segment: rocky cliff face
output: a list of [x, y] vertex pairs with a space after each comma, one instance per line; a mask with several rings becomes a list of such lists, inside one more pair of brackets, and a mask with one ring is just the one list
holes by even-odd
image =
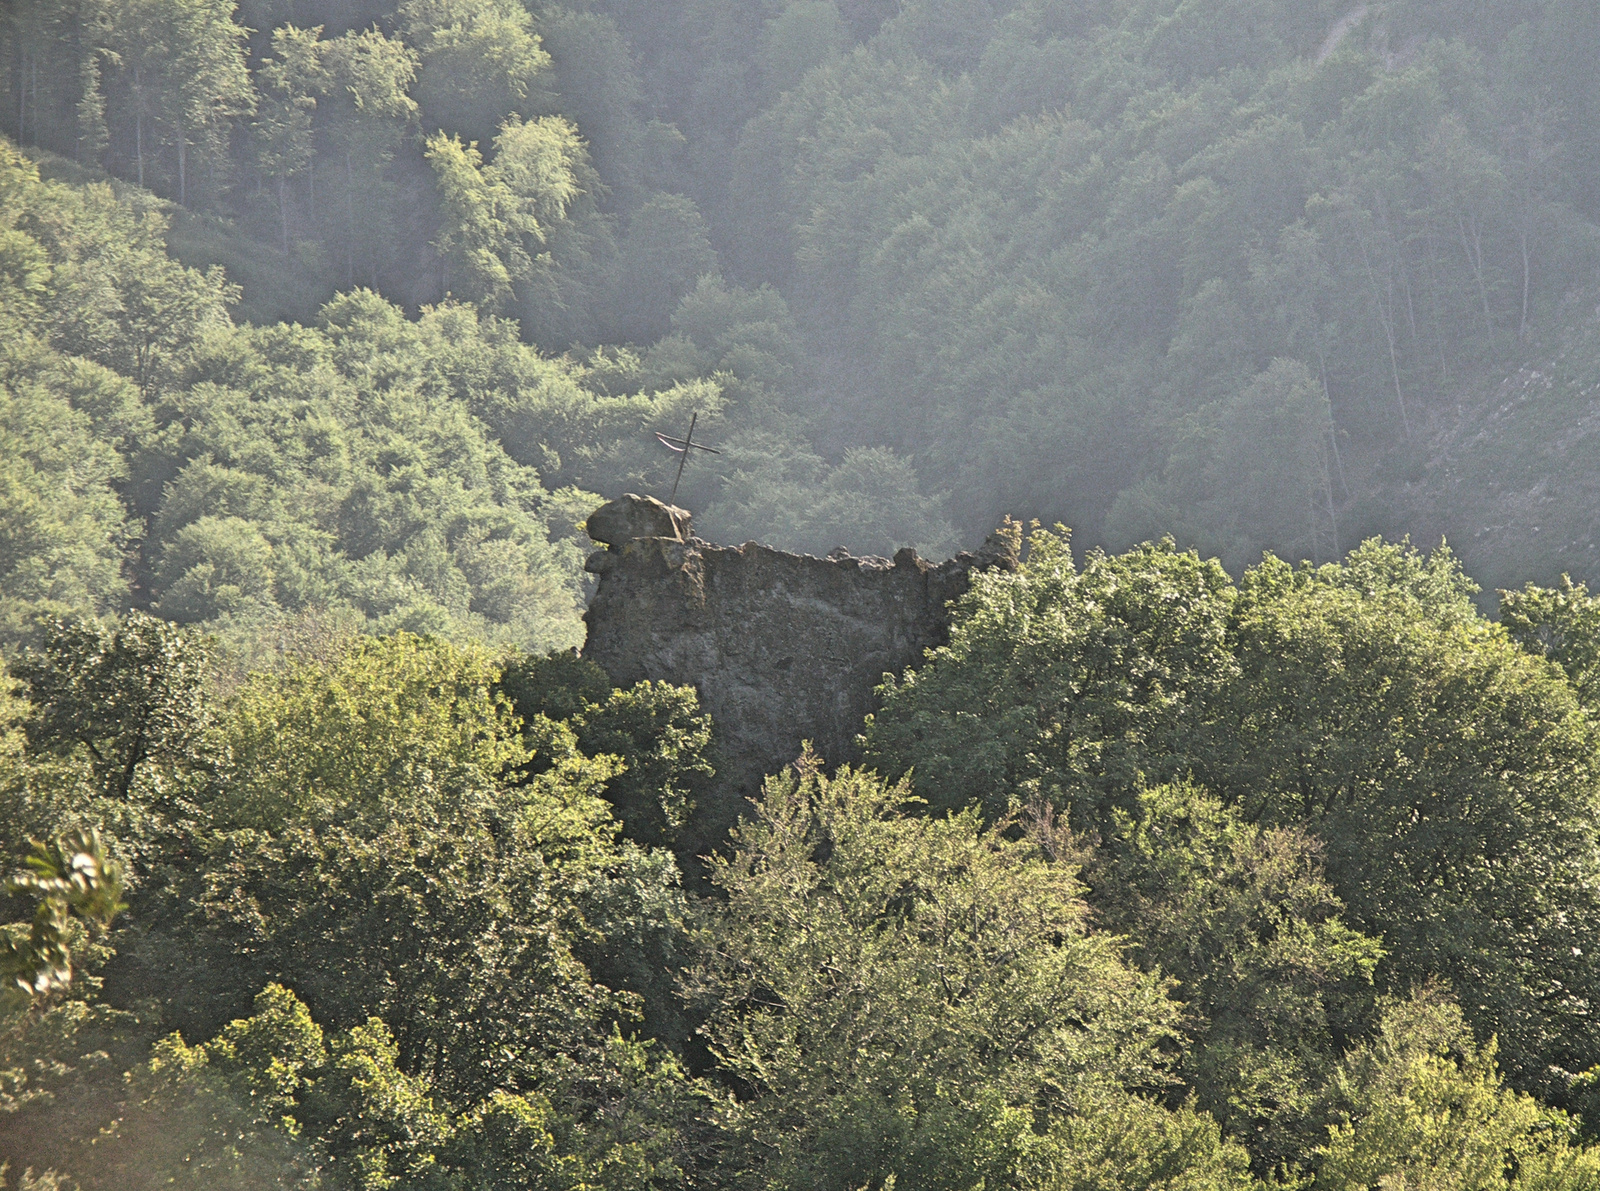
[[841, 550], [826, 558], [794, 555], [752, 543], [737, 547], [714, 546], [690, 535], [688, 513], [631, 494], [598, 509], [588, 523], [589, 535], [608, 546], [590, 557], [586, 568], [600, 576], [598, 591], [587, 613], [586, 658], [602, 666], [619, 685], [650, 679], [694, 686], [715, 724], [721, 752], [720, 793], [746, 795], [757, 792], [762, 777], [795, 760], [807, 739], [830, 765], [854, 761], [863, 719], [875, 706], [873, 691], [886, 672], [899, 673], [948, 640], [948, 601], [965, 592], [974, 569], [1017, 567], [1016, 540], [1003, 531], [991, 536], [982, 549], [933, 566], [907, 547], [891, 559], [850, 556]]

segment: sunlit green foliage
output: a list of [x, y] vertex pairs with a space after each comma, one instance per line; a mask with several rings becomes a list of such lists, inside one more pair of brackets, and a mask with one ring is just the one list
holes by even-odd
[[[887, 705], [868, 726], [868, 756], [894, 774], [910, 770], [938, 808], [978, 803], [992, 816], [1037, 799], [1058, 809], [1074, 829], [1118, 840], [1141, 815], [1145, 784], [1192, 776], [1247, 821], [1312, 832], [1347, 921], [1384, 944], [1379, 984], [1402, 992], [1432, 975], [1450, 980], [1476, 1030], [1498, 1036], [1509, 1074], [1519, 1087], [1560, 1097], [1600, 1056], [1580, 990], [1594, 989], [1597, 799], [1597, 752], [1593, 724], [1566, 676], [1477, 615], [1472, 588], [1446, 550], [1426, 557], [1404, 547], [1367, 543], [1336, 565], [1293, 567], [1270, 557], [1233, 586], [1217, 566], [1163, 545], [1112, 557], [1093, 553], [1077, 571], [1061, 538], [1036, 532], [1029, 560], [1017, 575], [988, 575], [962, 600], [951, 642], [921, 669], [883, 687]], [[1555, 597], [1531, 591], [1520, 598], [1530, 615]]]
[[[711, 962], [698, 974], [699, 992], [720, 1007], [706, 1029], [713, 1053], [750, 1092], [734, 1110], [737, 1129], [765, 1186], [851, 1188], [893, 1178], [922, 1188], [1012, 1184], [1045, 1141], [1038, 1127], [1069, 1115], [1140, 1114], [1123, 1100], [1132, 1090], [1158, 1091], [1166, 1080], [1161, 1045], [1176, 1023], [1159, 981], [1125, 967], [1108, 937], [1091, 933], [1072, 867], [981, 823], [972, 811], [938, 820], [911, 814], [909, 791], [845, 769], [827, 779], [814, 758], [803, 758], [796, 773], [770, 780], [755, 814], [734, 831], [732, 853], [714, 865], [713, 880], [728, 900], [710, 941]], [[1238, 1151], [1223, 1150], [1217, 1165], [1240, 1179]]]
[[1502, 1086], [1494, 1064], [1495, 1046], [1476, 1044], [1457, 1007], [1427, 989], [1413, 999], [1389, 1006], [1372, 1042], [1355, 1049], [1345, 1060], [1337, 1085], [1344, 1116], [1320, 1151], [1315, 1187], [1348, 1188], [1426, 1183], [1440, 1187], [1514, 1187], [1589, 1188], [1600, 1178], [1594, 1151], [1577, 1147], [1574, 1121]]
[[[577, 752], [571, 731], [558, 724], [536, 775], [507, 700], [494, 692], [500, 670], [483, 651], [403, 635], [347, 641], [322, 660], [292, 658], [217, 705], [195, 689], [208, 747], [164, 761], [194, 802], [176, 807], [161, 782], [136, 781], [118, 797], [143, 809], [120, 820], [138, 835], [130, 900], [139, 928], [95, 949], [79, 948], [70, 914], [108, 920], [117, 900], [115, 867], [99, 844], [40, 846], [36, 880], [16, 890], [42, 895], [75, 965], [85, 955], [91, 974], [63, 1003], [67, 951], [36, 984], [41, 1004], [7, 1037], [5, 1062], [21, 1064], [0, 1130], [0, 1159], [67, 1169], [82, 1186], [227, 1185], [322, 1177], [338, 1187], [522, 1174], [539, 1186], [644, 1187], [678, 1182], [697, 1088], [665, 1049], [633, 1038], [641, 1013], [676, 1041], [684, 1033], [669, 1001], [671, 964], [682, 964], [687, 913], [672, 857], [624, 840], [601, 792], [623, 763]], [[173, 676], [173, 659], [130, 653], [123, 643], [157, 631], [148, 618], [108, 635], [58, 633], [50, 645], [57, 671], [29, 671], [27, 693], [50, 711], [62, 683], [86, 724], [140, 716], [129, 695]], [[6, 756], [7, 775], [45, 784], [64, 779], [53, 754], [72, 744], [37, 714], [24, 718], [30, 749]], [[67, 817], [104, 815], [104, 799], [67, 776]], [[93, 1007], [102, 984], [138, 1011], [119, 1015]], [[115, 1053], [125, 1078], [76, 1047]], [[180, 630], [164, 629], [170, 650], [200, 648]], [[595, 978], [578, 953], [598, 957], [611, 986]], [[34, 1073], [30, 1065], [57, 1053], [62, 1060]]]

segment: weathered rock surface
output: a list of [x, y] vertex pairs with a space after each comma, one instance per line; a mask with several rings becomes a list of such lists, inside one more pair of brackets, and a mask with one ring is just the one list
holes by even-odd
[[628, 493], [596, 509], [587, 520], [585, 528], [590, 538], [597, 542], [619, 545], [638, 537], [657, 537], [684, 538], [691, 518], [687, 511], [664, 503], [655, 498]]
[[[982, 549], [933, 566], [907, 547], [890, 559], [851, 556], [841, 550], [825, 558], [790, 554], [751, 542], [737, 548], [712, 545], [688, 534], [688, 515], [661, 517], [666, 505], [627, 496], [600, 509], [590, 520], [589, 535], [610, 544], [590, 557], [587, 568], [601, 576], [598, 591], [586, 615], [588, 630], [583, 654], [624, 686], [645, 679], [692, 685], [715, 722], [720, 754], [719, 801], [756, 793], [763, 775], [777, 772], [797, 757], [807, 739], [831, 766], [857, 759], [856, 737], [875, 703], [874, 690], [886, 672], [899, 673], [920, 661], [925, 650], [948, 642], [948, 602], [966, 591], [973, 570], [1017, 567], [1016, 539], [1003, 531], [991, 536]], [[622, 536], [637, 525], [654, 532]]]

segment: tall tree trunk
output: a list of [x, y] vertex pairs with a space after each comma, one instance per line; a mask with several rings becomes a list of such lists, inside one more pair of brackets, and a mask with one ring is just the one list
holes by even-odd
[[282, 235], [282, 251], [286, 257], [289, 252], [289, 235], [286, 198], [287, 180], [281, 173], [278, 177], [278, 194]]
[[1319, 341], [1317, 347], [1317, 353], [1319, 361], [1319, 375], [1329, 416], [1329, 432], [1333, 456], [1343, 491], [1347, 500], [1351, 494], [1342, 461], [1342, 456], [1338, 446], [1337, 435], [1337, 427], [1331, 412], [1331, 394], [1328, 380], [1325, 353]]
[[134, 68], [134, 92], [136, 135], [136, 156], [138, 185], [143, 188], [145, 184], [145, 177], [142, 141], [144, 95], [142, 89], [140, 69], [137, 63]]
[[[1386, 335], [1392, 375], [1405, 437], [1409, 441], [1412, 435], [1408, 414], [1398, 367], [1392, 308], [1385, 308], [1382, 297], [1382, 288], [1377, 281], [1369, 250], [1358, 229], [1356, 234], [1371, 287], [1373, 302], [1381, 325]], [[1390, 291], [1392, 297], [1392, 278], [1390, 279]]]
[[1492, 338], [1493, 328], [1482, 265], [1481, 229], [1474, 220], [1473, 233], [1469, 241], [1466, 220], [1458, 212], [1458, 225], [1463, 247], [1478, 286], [1487, 335]]
[[1449, 384], [1449, 378], [1445, 339], [1445, 325], [1439, 297], [1440, 289], [1433, 232], [1429, 230], [1426, 234], [1426, 250], [1424, 256], [1427, 283], [1435, 330], [1435, 339], [1441, 366], [1441, 393]]
[[1531, 267], [1529, 243], [1528, 218], [1525, 216], [1520, 229], [1520, 242], [1522, 262], [1522, 281], [1521, 314], [1518, 336], [1519, 343], [1527, 337], [1531, 275]]
[[1342, 548], [1337, 521], [1337, 517], [1332, 492], [1331, 479], [1324, 465], [1323, 474], [1323, 494], [1325, 498], [1329, 520], [1333, 549], [1332, 561], [1337, 561], [1342, 555]]
[[347, 285], [353, 288], [353, 261], [355, 230], [353, 195], [353, 181], [351, 156], [347, 149], [345, 156], [345, 166], [347, 209]]
[[186, 179], [186, 130], [180, 122], [177, 148], [180, 191], [179, 199], [180, 205], [187, 208]]

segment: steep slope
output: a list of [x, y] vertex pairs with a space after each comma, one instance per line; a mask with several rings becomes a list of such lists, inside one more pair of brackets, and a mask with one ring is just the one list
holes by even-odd
[[1547, 340], [1530, 344], [1521, 366], [1464, 393], [1458, 414], [1432, 440], [1427, 468], [1407, 483], [1379, 487], [1374, 503], [1390, 503], [1402, 512], [1397, 522], [1422, 545], [1446, 538], [1471, 574], [1488, 590], [1554, 581], [1562, 572], [1591, 583], [1600, 576], [1600, 310], [1591, 291], [1567, 301]]

